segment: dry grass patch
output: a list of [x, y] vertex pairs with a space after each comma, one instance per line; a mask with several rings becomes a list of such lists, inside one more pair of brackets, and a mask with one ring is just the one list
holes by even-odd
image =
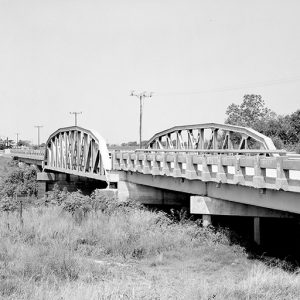
[[24, 226], [20, 225], [17, 213], [0, 214], [0, 296], [4, 299], [157, 299], [297, 299], [300, 292], [300, 276], [294, 273], [288, 273], [278, 268], [270, 268], [249, 260], [241, 247], [230, 245], [226, 234], [209, 229], [188, 221], [174, 222], [161, 212], [151, 212], [140, 208], [124, 207], [110, 207], [109, 211], [91, 211], [78, 222], [71, 213], [64, 211], [61, 206], [49, 206], [24, 210]]

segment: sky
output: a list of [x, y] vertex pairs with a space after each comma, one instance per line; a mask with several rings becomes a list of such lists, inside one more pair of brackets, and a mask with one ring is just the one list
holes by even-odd
[[261, 94], [267, 106], [279, 114], [288, 114], [300, 108], [300, 2], [296, 0], [243, 0], [150, 0], [0, 0], [0, 137], [19, 138], [37, 143], [37, 130], [34, 126], [41, 125], [41, 140], [46, 141], [49, 135], [59, 128], [74, 125], [74, 116], [68, 112], [83, 111], [78, 117], [78, 126], [96, 130], [110, 143], [137, 141], [139, 136], [139, 99], [130, 95], [131, 90], [153, 92], [153, 97], [145, 99], [143, 115], [143, 139], [150, 139], [155, 133], [174, 126], [211, 122], [224, 123], [226, 108], [232, 103], [240, 104], [245, 93]]

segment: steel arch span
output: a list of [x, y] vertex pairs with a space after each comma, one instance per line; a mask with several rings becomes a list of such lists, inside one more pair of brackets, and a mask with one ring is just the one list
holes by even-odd
[[43, 169], [49, 170], [86, 177], [92, 178], [109, 182], [117, 181], [116, 175], [110, 174], [111, 166], [111, 161], [105, 141], [102, 136], [95, 131], [76, 126], [61, 128], [51, 134], [46, 143], [46, 146]]
[[158, 133], [156, 134], [148, 141], [147, 148], [152, 149], [178, 149], [186, 150], [184, 149], [199, 150], [213, 150], [217, 149], [228, 150], [236, 149], [241, 150], [251, 149], [276, 150], [276, 148], [272, 140], [268, 137], [250, 128], [226, 124], [210, 123], [203, 124], [199, 124], [180, 126], [176, 126]]

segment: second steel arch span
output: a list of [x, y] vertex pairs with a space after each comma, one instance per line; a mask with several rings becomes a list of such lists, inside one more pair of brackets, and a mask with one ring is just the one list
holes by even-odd
[[[199, 150], [220, 149], [224, 150], [239, 149], [250, 149], [253, 144], [259, 149], [275, 151], [276, 148], [272, 140], [268, 137], [250, 128], [226, 124], [210, 123], [203, 124], [188, 125], [180, 126], [176, 126], [158, 133], [156, 134], [148, 141], [147, 148], [154, 149], [184, 149]], [[208, 130], [211, 133], [209, 139], [206, 139], [205, 134]], [[238, 140], [238, 144], [234, 145], [234, 140]], [[252, 145], [248, 142], [252, 140]]]

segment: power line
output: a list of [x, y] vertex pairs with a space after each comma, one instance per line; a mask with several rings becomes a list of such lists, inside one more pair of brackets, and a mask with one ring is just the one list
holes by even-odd
[[41, 125], [37, 125], [33, 127], [37, 128], [38, 136], [38, 148], [40, 145], [40, 128], [44, 127]]
[[134, 96], [138, 98], [139, 98], [140, 102], [140, 115], [139, 132], [139, 147], [142, 148], [142, 124], [143, 106], [143, 99], [148, 97], [152, 97], [153, 93], [152, 92], [148, 93], [144, 91], [145, 92], [136, 93], [135, 91], [131, 91], [130, 96]]
[[237, 86], [232, 86], [224, 87], [209, 89], [205, 89], [197, 91], [185, 92], [156, 92], [155, 95], [157, 96], [161, 96], [192, 95], [208, 93], [214, 93], [238, 90], [249, 88], [255, 88], [268, 86], [284, 84], [292, 82], [295, 82], [300, 80], [300, 76], [295, 77], [283, 79], [279, 79], [261, 82], [259, 82]]
[[16, 133], [17, 139], [16, 147], [18, 148], [19, 137], [19, 133]]
[[70, 114], [73, 114], [75, 118], [75, 126], [77, 126], [77, 116], [78, 114], [82, 114], [82, 112], [70, 112]]

